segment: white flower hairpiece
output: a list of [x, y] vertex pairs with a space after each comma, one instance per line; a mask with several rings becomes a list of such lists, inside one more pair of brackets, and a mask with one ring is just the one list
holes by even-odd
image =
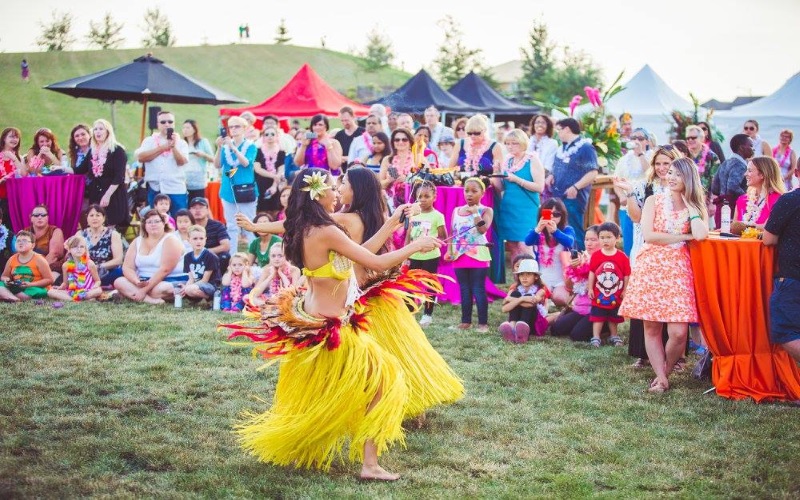
[[304, 175], [303, 180], [306, 186], [300, 190], [309, 192], [312, 200], [318, 200], [321, 195], [327, 190], [332, 187], [326, 183], [326, 176], [320, 172], [316, 172], [311, 175]]

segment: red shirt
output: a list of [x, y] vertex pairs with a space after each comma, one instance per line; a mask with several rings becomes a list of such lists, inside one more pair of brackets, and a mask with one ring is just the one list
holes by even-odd
[[591, 305], [604, 309], [614, 309], [620, 306], [622, 300], [621, 293], [624, 287], [624, 279], [631, 274], [630, 262], [628, 258], [622, 251], [616, 250], [613, 255], [605, 255], [601, 249], [592, 254], [589, 265], [589, 269], [595, 276], [594, 292], [595, 296]]
[[[5, 177], [9, 174], [12, 174], [15, 172], [15, 166], [13, 162], [9, 158], [2, 157], [0, 160], [0, 178]], [[4, 182], [0, 184], [0, 198], [7, 199], [7, 189], [6, 184], [9, 178], [13, 177], [13, 175], [10, 175]], [[6, 214], [4, 215], [7, 217], [10, 215]]]

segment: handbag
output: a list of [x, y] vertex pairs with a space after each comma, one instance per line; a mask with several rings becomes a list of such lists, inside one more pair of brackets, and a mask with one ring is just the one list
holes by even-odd
[[234, 198], [235, 202], [240, 203], [250, 203], [256, 201], [255, 184], [251, 183], [249, 184], [245, 184], [233, 185], [233, 190]]

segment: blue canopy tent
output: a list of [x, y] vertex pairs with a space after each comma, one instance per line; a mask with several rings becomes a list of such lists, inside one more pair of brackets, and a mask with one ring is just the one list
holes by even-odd
[[466, 113], [483, 112], [483, 108], [471, 105], [452, 95], [439, 86], [424, 69], [419, 72], [400, 87], [390, 94], [367, 104], [383, 104], [395, 112], [418, 114], [422, 114], [427, 107], [434, 106], [442, 113]]

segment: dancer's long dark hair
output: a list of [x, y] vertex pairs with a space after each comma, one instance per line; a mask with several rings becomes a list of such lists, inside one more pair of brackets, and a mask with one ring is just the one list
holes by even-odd
[[298, 267], [304, 267], [303, 242], [311, 228], [333, 225], [347, 233], [345, 229], [331, 219], [330, 215], [317, 201], [313, 200], [308, 192], [302, 190], [306, 185], [303, 177], [316, 173], [320, 173], [326, 178], [330, 175], [328, 171], [316, 168], [308, 168], [299, 172], [293, 182], [286, 210], [286, 218], [284, 222], [285, 230], [284, 237], [284, 253], [287, 259]]
[[[358, 214], [364, 227], [363, 232], [363, 242], [368, 240], [377, 233], [384, 223], [387, 210], [380, 183], [376, 175], [370, 169], [363, 167], [352, 167], [347, 170], [346, 175], [351, 186], [353, 194], [352, 202], [344, 212]], [[385, 243], [379, 253], [382, 253], [387, 250]]]

